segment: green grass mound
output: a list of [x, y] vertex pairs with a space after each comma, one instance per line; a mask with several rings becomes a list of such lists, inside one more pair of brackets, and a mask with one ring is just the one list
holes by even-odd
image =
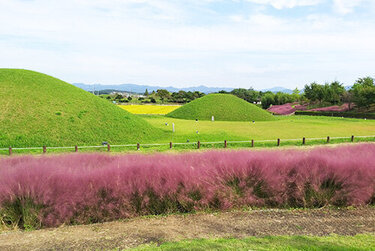
[[166, 115], [166, 116], [175, 118], [186, 119], [191, 119], [210, 120], [214, 115], [214, 119], [220, 121], [267, 121], [274, 120], [274, 117], [268, 112], [244, 100], [232, 95], [226, 94], [211, 94], [195, 100], [181, 107]]
[[150, 125], [145, 121], [100, 98], [60, 80], [44, 74], [27, 70], [11, 69], [0, 69], [0, 147], [25, 147], [46, 145], [51, 146], [92, 145], [99, 145], [105, 140], [112, 144], [123, 143], [133, 143], [143, 140], [148, 140], [161, 132]]

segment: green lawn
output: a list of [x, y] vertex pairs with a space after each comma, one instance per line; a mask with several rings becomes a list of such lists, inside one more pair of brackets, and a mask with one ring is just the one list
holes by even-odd
[[[330, 117], [299, 116], [277, 117], [276, 121], [243, 122], [221, 121], [201, 121], [177, 119], [163, 116], [148, 116], [143, 116], [152, 126], [160, 128], [169, 133], [169, 138], [160, 138], [158, 142], [165, 142], [170, 141], [177, 142], [196, 141], [248, 140], [252, 139], [257, 140], [261, 140], [292, 139], [305, 137], [307, 138], [328, 137], [349, 137], [352, 135], [360, 136], [361, 135], [375, 135], [375, 120], [370, 120]], [[172, 133], [172, 123], [175, 123], [175, 133]], [[168, 122], [168, 126], [164, 125]], [[196, 131], [200, 132], [197, 135]]]
[[213, 250], [309, 250], [313, 251], [324, 250], [336, 251], [359, 250], [363, 251], [368, 250], [375, 250], [375, 235], [367, 235], [345, 236], [332, 235], [330, 236], [319, 237], [311, 236], [287, 236], [257, 237], [252, 237], [241, 239], [210, 239], [188, 240], [177, 242], [164, 243], [159, 246], [156, 244], [144, 245], [132, 250]]
[[[229, 140], [228, 147], [231, 148], [250, 147], [250, 143], [230, 143], [230, 141], [249, 141], [254, 138], [255, 147], [272, 147], [276, 146], [276, 139], [281, 138], [281, 146], [300, 146], [302, 143], [302, 138], [306, 136], [306, 145], [326, 144], [326, 139], [314, 140], [310, 138], [343, 137], [347, 137], [344, 139], [331, 139], [330, 143], [337, 143], [350, 142], [351, 135], [362, 136], [375, 135], [375, 120], [370, 120], [317, 116], [280, 116], [274, 121], [245, 122], [231, 121], [203, 121], [187, 120], [171, 118], [160, 115], [134, 115], [145, 120], [151, 125], [156, 128], [157, 133], [150, 135], [148, 140], [138, 139], [141, 146], [141, 152], [162, 151], [170, 150], [168, 142], [181, 143], [185, 142], [196, 143], [197, 141], [206, 142], [215, 142]], [[184, 145], [174, 144], [172, 148], [176, 151], [181, 151], [198, 148], [196, 144]], [[136, 146], [132, 145], [127, 147], [112, 147], [110, 151], [117, 152], [124, 152], [136, 150]], [[13, 153], [42, 153], [41, 148], [33, 150], [14, 150]], [[218, 144], [202, 144], [201, 148], [223, 148], [224, 143]], [[67, 149], [48, 149], [48, 152], [70, 152], [74, 150], [74, 147]], [[106, 147], [101, 148], [91, 148], [81, 149], [78, 151], [106, 151]], [[375, 137], [367, 138], [360, 138], [356, 137], [354, 142], [365, 141], [375, 141]], [[108, 142], [113, 145], [120, 144], [135, 144], [136, 142]], [[149, 143], [165, 143], [161, 146], [144, 146]], [[0, 150], [0, 154], [8, 154], [7, 149]], [[175, 123], [175, 133], [172, 132], [172, 123]], [[297, 141], [287, 141], [284, 139], [300, 139]], [[258, 142], [261, 140], [273, 140], [269, 142]]]

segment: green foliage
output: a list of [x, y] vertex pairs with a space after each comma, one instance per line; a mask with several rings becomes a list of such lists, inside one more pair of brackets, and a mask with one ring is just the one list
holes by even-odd
[[[301, 100], [301, 96], [297, 93], [291, 94], [279, 92], [275, 94], [271, 92], [267, 92], [263, 94], [261, 99], [262, 107], [265, 109], [269, 108], [271, 104], [272, 105], [281, 105], [283, 104], [296, 102]], [[299, 93], [298, 89], [297, 90]]]
[[267, 93], [262, 97], [261, 102], [263, 110], [264, 109], [266, 109], [271, 106], [269, 105], [275, 104], [274, 98], [274, 94], [270, 92], [268, 93]]
[[170, 98], [169, 99], [170, 102], [179, 103], [187, 103], [192, 101], [196, 99], [204, 96], [206, 94], [197, 91], [193, 92], [189, 91], [187, 92], [180, 90], [182, 91], [174, 92], [172, 93]]
[[343, 96], [346, 91], [344, 87], [340, 82], [336, 81], [335, 81], [328, 85], [326, 83], [325, 87], [326, 91], [325, 95], [325, 99], [332, 104], [339, 104], [342, 100]]
[[120, 94], [116, 94], [114, 98], [114, 100], [122, 100], [123, 98], [124, 97]]
[[195, 100], [175, 110], [167, 115], [169, 117], [187, 119], [211, 120], [211, 117], [214, 116], [215, 120], [228, 121], [261, 121], [274, 120], [274, 117], [269, 113], [261, 109], [256, 106], [245, 101], [232, 95], [226, 94], [211, 94]]
[[157, 91], [157, 95], [159, 96], [162, 101], [163, 101], [171, 97], [171, 94], [169, 93], [170, 92], [164, 89], [158, 89]]
[[375, 104], [375, 90], [374, 79], [370, 77], [364, 77], [366, 78], [361, 78], [356, 81], [356, 82], [350, 90], [353, 96], [353, 102], [359, 107], [369, 107], [371, 104]]
[[0, 222], [6, 226], [12, 229], [17, 228], [28, 230], [39, 229], [41, 224], [39, 217], [39, 210], [44, 206], [36, 203], [31, 199], [26, 197], [17, 197], [11, 201], [5, 202], [0, 209]]
[[345, 89], [341, 83], [337, 81], [335, 81], [329, 84], [321, 85], [314, 82], [309, 85], [305, 85], [304, 94], [306, 98], [313, 102], [320, 102], [318, 103], [326, 102], [333, 105], [338, 104], [342, 101], [344, 96], [346, 92]]
[[249, 102], [250, 103], [259, 102], [261, 99], [261, 92], [255, 90], [251, 88], [249, 89], [240, 88], [238, 89], [233, 89], [230, 93], [236, 96]]
[[295, 115], [299, 115], [318, 116], [324, 116], [335, 117], [354, 118], [358, 118], [362, 119], [366, 118], [367, 119], [375, 119], [375, 113], [368, 113], [348, 112], [330, 112], [322, 111], [324, 112], [314, 111], [297, 111], [296, 110]]
[[0, 147], [7, 147], [45, 146], [90, 145], [98, 145], [105, 140], [112, 144], [121, 143], [135, 143], [140, 140], [150, 140], [160, 135], [160, 131], [155, 129], [142, 119], [129, 113], [109, 102], [67, 83], [47, 75], [27, 70], [5, 69], [0, 69], [0, 122], [1, 128]]

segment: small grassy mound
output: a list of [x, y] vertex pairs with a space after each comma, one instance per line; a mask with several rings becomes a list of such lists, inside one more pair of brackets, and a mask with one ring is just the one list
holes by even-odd
[[213, 115], [215, 120], [224, 121], [265, 121], [274, 120], [274, 117], [268, 112], [244, 100], [232, 95], [226, 94], [211, 94], [195, 100], [181, 107], [166, 115], [166, 116], [175, 118], [186, 119], [190, 119], [211, 120]]
[[1, 109], [0, 116], [0, 147], [23, 147], [47, 145], [52, 146], [88, 145], [92, 144], [97, 145], [104, 141], [114, 144], [119, 143], [134, 143], [140, 140], [149, 140], [152, 135], [160, 135], [161, 130], [154, 128], [141, 118], [137, 117], [110, 103], [72, 85], [47, 75], [27, 70], [11, 69], [0, 69], [0, 105]]

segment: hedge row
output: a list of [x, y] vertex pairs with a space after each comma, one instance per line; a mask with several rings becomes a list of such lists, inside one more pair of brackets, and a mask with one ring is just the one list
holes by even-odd
[[329, 112], [311, 111], [297, 111], [296, 110], [295, 115], [299, 115], [318, 116], [328, 116], [337, 117], [356, 118], [360, 118], [365, 119], [363, 118], [370, 119], [375, 119], [375, 113], [365, 113], [347, 112]]

